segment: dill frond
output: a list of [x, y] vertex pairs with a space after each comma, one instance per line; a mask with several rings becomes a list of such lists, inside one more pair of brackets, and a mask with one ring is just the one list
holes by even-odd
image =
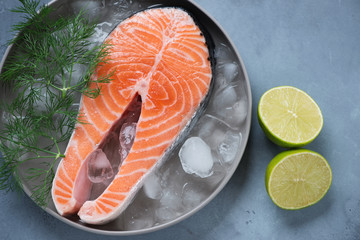
[[[7, 88], [8, 94], [15, 97], [1, 103], [1, 108], [7, 117], [0, 132], [0, 151], [2, 155], [0, 159], [0, 190], [10, 191], [22, 188], [22, 181], [26, 181], [31, 187], [32, 199], [41, 206], [46, 206], [48, 202], [57, 162], [64, 157], [60, 144], [68, 142], [77, 123], [82, 124], [78, 106], [74, 99], [78, 98], [82, 94], [95, 99], [101, 92], [101, 85], [111, 82], [112, 73], [93, 80], [92, 77], [97, 66], [106, 62], [111, 45], [107, 43], [100, 45], [94, 45], [89, 39], [95, 32], [96, 24], [92, 23], [84, 17], [85, 12], [81, 11], [78, 15], [72, 18], [64, 18], [54, 19], [50, 17], [52, 11], [51, 7], [45, 5], [41, 6], [39, 0], [19, 0], [21, 5], [11, 11], [22, 14], [24, 20], [11, 28], [17, 35], [8, 43], [13, 45], [13, 54], [9, 56], [0, 76], [0, 81], [3, 87]], [[38, 167], [27, 167], [33, 164]]]

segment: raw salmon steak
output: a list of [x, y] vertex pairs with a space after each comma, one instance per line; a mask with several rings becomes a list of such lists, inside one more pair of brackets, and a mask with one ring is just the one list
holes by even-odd
[[[98, 66], [93, 77], [97, 78], [113, 72], [112, 82], [101, 84], [101, 95], [94, 99], [83, 96], [80, 105], [81, 121], [87, 124], [77, 124], [66, 150], [65, 155], [58, 166], [52, 189], [52, 197], [59, 215], [77, 214], [83, 222], [93, 224], [103, 224], [116, 218], [126, 208], [149, 174], [160, 165], [168, 149], [173, 145], [196, 112], [209, 91], [212, 75], [208, 49], [202, 32], [188, 13], [178, 8], [153, 8], [136, 14], [120, 23], [106, 39], [112, 45], [108, 63]], [[94, 195], [94, 191], [101, 189], [100, 193]]]

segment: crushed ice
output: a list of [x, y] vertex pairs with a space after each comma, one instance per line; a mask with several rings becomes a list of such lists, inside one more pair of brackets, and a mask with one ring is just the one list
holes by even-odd
[[[215, 49], [216, 66], [215, 77], [215, 90], [206, 113], [197, 124], [190, 138], [184, 143], [178, 155], [174, 153], [173, 157], [160, 168], [147, 178], [143, 187], [134, 201], [125, 211], [123, 226], [125, 230], [145, 229], [161, 223], [167, 222], [193, 209], [210, 196], [227, 174], [227, 170], [231, 167], [231, 163], [235, 160], [242, 138], [239, 127], [245, 120], [249, 111], [245, 90], [240, 87], [241, 83], [240, 75], [241, 68], [234, 60], [234, 54], [227, 44], [220, 43]], [[114, 1], [100, 1], [96, 4], [92, 1], [75, 1], [78, 5], [72, 5], [73, 9], [82, 9], [85, 4], [90, 4], [87, 8], [91, 7], [97, 10], [108, 9], [100, 14], [101, 22], [96, 26], [94, 36], [91, 40], [96, 44], [101, 43], [119, 21], [132, 14], [137, 6], [130, 0]], [[111, 164], [103, 151], [98, 148], [90, 158], [88, 164], [88, 173], [90, 180], [94, 183], [100, 184], [112, 180], [114, 173]], [[119, 133], [120, 155], [123, 160], [129, 152], [128, 146], [134, 141], [134, 128], [132, 123], [126, 123]], [[84, 66], [78, 65], [74, 81], [84, 70]], [[3, 121], [9, 116], [3, 115]]]
[[[140, 198], [145, 197], [141, 201], [151, 202], [153, 210], [151, 220], [154, 225], [168, 222], [198, 206], [215, 190], [226, 176], [236, 158], [242, 142], [241, 126], [244, 122], [248, 113], [245, 91], [239, 83], [240, 67], [237, 63], [229, 59], [231, 52], [228, 46], [222, 44], [215, 50], [215, 56], [217, 59], [215, 90], [211, 100], [206, 114], [200, 118], [198, 122], [192, 131], [190, 136], [181, 147], [179, 151], [171, 156], [171, 160], [167, 162], [155, 172], [147, 178], [142, 189]], [[129, 221], [135, 224], [139, 227], [144, 226], [144, 222], [139, 219], [149, 219], [149, 212], [147, 208], [143, 210], [138, 209], [142, 207], [137, 199], [131, 208], [135, 208], [143, 214], [137, 215], [137, 219]]]

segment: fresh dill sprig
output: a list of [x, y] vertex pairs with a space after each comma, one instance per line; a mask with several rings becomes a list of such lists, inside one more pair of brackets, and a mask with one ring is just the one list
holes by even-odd
[[[110, 44], [94, 45], [89, 38], [94, 34], [96, 25], [85, 18], [85, 12], [81, 11], [78, 15], [72, 18], [61, 17], [55, 20], [49, 16], [52, 11], [51, 7], [45, 5], [41, 6], [39, 1], [27, 0], [19, 0], [21, 5], [12, 11], [23, 14], [23, 21], [12, 27], [17, 34], [15, 38], [9, 43], [13, 45], [13, 53], [8, 58], [0, 75], [0, 81], [9, 96], [15, 96], [0, 104], [3, 112], [3, 127], [0, 131], [0, 151], [2, 155], [0, 162], [0, 190], [13, 190], [22, 188], [22, 181], [26, 181], [31, 187], [32, 199], [41, 206], [46, 206], [49, 198], [56, 165], [59, 159], [65, 157], [60, 145], [68, 141], [74, 129], [75, 124], [79, 122], [78, 105], [74, 100], [82, 94], [95, 99], [101, 92], [101, 84], [110, 82], [112, 74], [102, 76], [97, 79], [91, 77], [97, 66], [106, 62], [110, 47]], [[33, 168], [31, 163], [39, 167]]]

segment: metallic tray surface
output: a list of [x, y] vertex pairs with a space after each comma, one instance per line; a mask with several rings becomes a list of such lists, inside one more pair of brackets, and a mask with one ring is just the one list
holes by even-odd
[[[154, 7], [179, 7], [184, 9], [192, 15], [199, 26], [205, 31], [205, 35], [207, 34], [211, 41], [210, 51], [214, 51], [218, 48], [225, 44], [231, 50], [230, 59], [239, 66], [238, 75], [236, 79], [238, 85], [240, 85], [246, 99], [247, 107], [248, 112], [245, 119], [239, 128], [242, 138], [236, 157], [229, 170], [227, 171], [225, 176], [211, 194], [191, 210], [175, 218], [163, 223], [161, 223], [149, 228], [136, 230], [123, 230], [121, 226], [115, 221], [104, 225], [88, 225], [81, 222], [77, 216], [67, 217], [63, 217], [58, 214], [51, 200], [45, 210], [49, 214], [71, 226], [90, 232], [107, 235], [130, 235], [146, 233], [162, 229], [168, 227], [185, 219], [194, 214], [206, 205], [222, 190], [233, 174], [240, 162], [246, 146], [250, 130], [252, 101], [250, 85], [244, 65], [241, 58], [232, 42], [220, 25], [208, 14], [200, 7], [192, 1], [150, 0], [137, 1], [131, 0], [131, 6], [135, 6], [133, 11], [123, 14], [119, 14], [111, 9], [103, 8], [91, 9], [92, 4], [87, 5], [87, 13], [91, 15], [98, 22], [105, 22], [113, 17], [118, 18], [119, 22], [124, 19], [139, 11]], [[55, 10], [51, 17], [66, 16], [73, 15], [78, 11], [74, 6], [79, 1], [69, 0], [56, 0], [49, 3]], [[0, 68], [6, 63], [7, 56], [11, 54], [12, 50], [11, 45], [6, 51], [1, 63]], [[29, 197], [31, 194], [30, 186], [26, 182], [23, 182], [24, 190]], [[215, 65], [217, 64], [215, 59]]]

